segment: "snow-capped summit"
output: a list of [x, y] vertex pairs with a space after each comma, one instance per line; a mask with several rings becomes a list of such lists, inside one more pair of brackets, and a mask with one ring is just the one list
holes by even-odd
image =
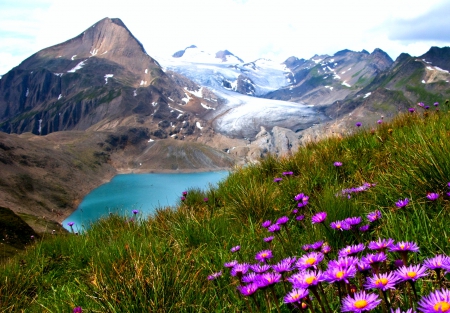
[[184, 49], [176, 52], [171, 57], [183, 62], [215, 64], [216, 63], [223, 64], [227, 64], [244, 63], [244, 61], [227, 50], [223, 50], [219, 51], [214, 54], [201, 49], [195, 45], [192, 45]]
[[178, 51], [168, 58], [158, 58], [159, 63], [167, 70], [171, 70], [187, 77], [199, 84], [203, 86], [209, 87], [217, 91], [234, 91], [245, 95], [254, 96], [261, 96], [285, 86], [291, 83], [293, 77], [291, 71], [286, 65], [277, 63], [268, 59], [258, 59], [254, 61], [245, 63], [242, 59], [227, 50], [221, 50], [214, 54], [206, 51], [194, 45], [192, 45], [182, 50]]

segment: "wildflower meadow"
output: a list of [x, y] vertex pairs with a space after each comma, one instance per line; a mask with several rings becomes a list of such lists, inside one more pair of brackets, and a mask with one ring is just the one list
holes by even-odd
[[344, 138], [334, 137], [307, 145], [291, 156], [282, 158], [270, 156], [255, 164], [232, 170], [227, 179], [206, 191], [190, 190], [184, 191], [176, 208], [160, 208], [153, 216], [143, 217], [137, 209], [125, 216], [111, 215], [95, 223], [86, 232], [41, 236], [27, 251], [0, 265], [0, 312], [303, 312], [320, 313], [343, 312], [450, 312], [450, 115], [446, 104], [440, 105], [435, 103], [432, 110], [421, 105], [402, 113], [391, 121], [376, 122], [372, 125], [358, 123]]

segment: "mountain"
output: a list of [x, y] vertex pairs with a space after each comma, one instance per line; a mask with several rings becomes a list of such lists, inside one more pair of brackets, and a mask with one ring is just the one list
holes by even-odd
[[[406, 112], [410, 107], [418, 108], [417, 103], [421, 102], [433, 109], [437, 109], [449, 98], [450, 76], [450, 47], [431, 47], [429, 51], [419, 57], [415, 57], [405, 53], [400, 54], [390, 67], [378, 73], [366, 86], [355, 93], [350, 94], [343, 99], [328, 105], [324, 113], [332, 119], [325, 124], [317, 125], [302, 133], [303, 141], [314, 140], [335, 134], [343, 134], [348, 129], [354, 129], [355, 122], [361, 122], [368, 127], [375, 124], [378, 120], [389, 120], [401, 112]], [[438, 106], [434, 106], [436, 102]]]
[[202, 86], [209, 87], [216, 91], [236, 91], [241, 94], [253, 96], [261, 96], [267, 93], [278, 89], [289, 84], [291, 77], [291, 71], [285, 66], [267, 59], [259, 59], [252, 62], [245, 63], [242, 59], [236, 56], [228, 50], [224, 50], [212, 53], [203, 50], [192, 44], [191, 46], [177, 52], [168, 58], [166, 57], [158, 58], [158, 61], [165, 69], [173, 71], [185, 76]]
[[376, 49], [371, 53], [365, 51], [357, 52], [349, 50], [343, 50], [336, 53], [332, 56], [324, 55], [316, 55], [308, 60], [292, 57], [287, 59], [284, 63], [293, 73], [293, 82], [289, 85], [267, 94], [263, 97], [274, 99], [283, 100], [313, 105], [328, 105], [338, 100], [342, 100], [348, 96], [357, 92], [367, 85], [380, 73], [386, 70], [392, 65], [393, 61], [385, 52], [380, 49]]
[[[201, 116], [201, 111], [206, 112], [195, 95], [184, 89], [163, 71], [158, 63], [146, 53], [141, 43], [133, 36], [120, 19], [105, 18], [92, 26], [78, 36], [60, 44], [41, 50], [4, 75], [0, 80], [0, 130], [10, 133], [30, 132], [41, 135], [64, 130], [110, 129], [118, 125], [144, 126], [149, 129], [149, 134], [164, 139], [172, 134], [166, 128], [158, 126], [169, 124], [183, 130], [189, 122], [192, 126]], [[217, 103], [201, 98], [202, 103], [208, 107], [214, 107]]]

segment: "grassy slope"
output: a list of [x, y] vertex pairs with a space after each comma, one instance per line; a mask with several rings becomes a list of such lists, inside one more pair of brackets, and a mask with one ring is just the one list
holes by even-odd
[[[418, 113], [401, 115], [391, 123], [381, 125], [373, 132], [361, 130], [358, 134], [342, 139], [333, 138], [310, 144], [291, 157], [282, 159], [267, 158], [258, 165], [245, 167], [232, 173], [218, 188], [202, 193], [196, 190], [190, 190], [187, 199], [176, 209], [162, 209], [153, 217], [149, 219], [114, 216], [98, 222], [82, 236], [60, 235], [46, 238], [4, 266], [0, 274], [0, 297], [2, 312], [67, 312], [78, 305], [88, 312], [230, 312], [247, 311], [247, 304], [236, 291], [237, 283], [223, 267], [223, 263], [236, 258], [241, 262], [255, 263], [254, 257], [257, 252], [270, 247], [274, 253], [273, 263], [287, 256], [300, 256], [305, 253], [300, 248], [305, 244], [323, 240], [332, 247], [331, 258], [336, 257], [336, 251], [350, 244], [390, 237], [397, 241], [416, 241], [421, 252], [410, 256], [410, 261], [417, 262], [438, 253], [449, 253], [450, 246], [447, 222], [450, 218], [447, 182], [450, 178], [450, 116], [446, 109], [438, 113]], [[324, 211], [328, 212], [327, 223], [353, 216], [364, 216], [375, 210], [380, 210], [383, 216], [380, 222], [372, 223], [367, 233], [336, 232], [321, 225], [311, 225], [310, 218], [314, 213]], [[269, 245], [261, 239], [269, 235], [259, 224], [266, 219], [274, 220], [284, 215], [290, 216], [289, 233], [284, 232]], [[290, 211], [297, 207], [293, 197], [301, 192], [310, 196], [309, 204], [300, 211], [306, 216], [303, 222], [294, 222]], [[343, 189], [362, 185], [365, 181], [377, 185], [350, 198], [335, 196]], [[394, 304], [404, 309], [408, 308], [408, 294], [395, 293]], [[431, 279], [418, 284], [419, 295], [426, 295], [432, 287]], [[220, 270], [224, 270], [224, 276], [214, 281], [207, 281], [207, 275]], [[255, 298], [261, 307], [261, 312], [269, 311], [260, 291]], [[412, 201], [403, 209], [396, 209], [395, 202], [406, 197]], [[273, 182], [273, 177], [281, 177], [283, 171], [292, 171], [295, 175], [284, 177], [279, 184]], [[426, 200], [427, 192], [438, 192], [442, 196], [436, 201]], [[287, 293], [278, 285], [274, 290], [280, 300]], [[235, 256], [228, 250], [235, 245], [240, 245], [241, 249]], [[330, 302], [331, 311], [339, 311], [339, 304], [335, 300]], [[343, 167], [333, 167], [335, 161], [343, 162]], [[332, 287], [327, 287], [325, 293], [333, 295]], [[288, 307], [282, 304], [281, 310], [288, 313]]]

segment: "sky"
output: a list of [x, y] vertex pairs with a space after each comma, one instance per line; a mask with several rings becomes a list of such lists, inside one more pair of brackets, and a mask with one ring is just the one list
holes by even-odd
[[188, 0], [75, 0], [0, 0], [0, 75], [5, 73], [28, 57], [42, 49], [65, 41], [78, 35], [98, 21], [106, 17], [121, 19], [132, 33], [143, 45], [149, 55], [155, 58], [168, 56], [193, 44], [211, 53], [226, 49], [247, 62], [263, 57], [282, 62], [291, 56], [308, 59], [317, 54], [332, 54], [344, 49], [359, 51], [364, 49], [370, 52], [379, 47], [395, 59], [402, 51], [415, 56], [423, 55], [432, 46], [450, 46], [450, 1], [446, 0], [370, 0]]

